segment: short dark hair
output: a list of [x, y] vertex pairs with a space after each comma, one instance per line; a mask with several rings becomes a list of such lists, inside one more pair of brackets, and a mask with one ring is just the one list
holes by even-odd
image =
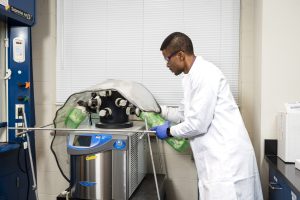
[[172, 51], [174, 52], [179, 51], [183, 51], [188, 54], [194, 54], [193, 45], [191, 40], [186, 34], [179, 32], [175, 32], [166, 37], [166, 38], [163, 42], [160, 49], [162, 51], [168, 48]]

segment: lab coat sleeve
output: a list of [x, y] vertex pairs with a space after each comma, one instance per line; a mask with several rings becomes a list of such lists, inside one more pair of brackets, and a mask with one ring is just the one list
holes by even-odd
[[177, 124], [183, 121], [184, 121], [184, 108], [182, 102], [181, 102], [179, 106], [180, 107], [169, 107], [164, 105], [162, 106], [161, 107], [162, 112], [161, 113], [162, 117], [167, 120]]
[[171, 127], [170, 130], [171, 135], [178, 137], [189, 138], [198, 135], [207, 133], [214, 116], [215, 107], [217, 102], [217, 98], [220, 82], [220, 77], [214, 75], [212, 76], [207, 76], [202, 80], [194, 84], [191, 89], [191, 93], [190, 98], [185, 100], [190, 102], [190, 106], [185, 111], [184, 115], [185, 115], [183, 122]]

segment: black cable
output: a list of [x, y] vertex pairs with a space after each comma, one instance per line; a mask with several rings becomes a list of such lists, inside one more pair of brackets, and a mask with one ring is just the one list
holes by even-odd
[[27, 156], [26, 151], [24, 148], [24, 153], [25, 163], [25, 167], [27, 174], [26, 172], [27, 180], [27, 200], [29, 200], [29, 196], [30, 184], [30, 180], [28, 171]]
[[[26, 199], [29, 200], [30, 181], [30, 179], [28, 171], [27, 157], [26, 150], [24, 148], [24, 142], [26, 142], [26, 140], [22, 140], [22, 144], [21, 142], [19, 149], [18, 150], [18, 166], [20, 170], [21, 171], [26, 174], [27, 180], [27, 192]], [[24, 156], [25, 168], [25, 172], [21, 167], [20, 161], [19, 159], [20, 151], [23, 146], [24, 152]], [[24, 128], [25, 126], [25, 119], [24, 119], [26, 116], [25, 117], [24, 112], [20, 113], [19, 113], [20, 111], [18, 110], [18, 115], [22, 114], [22, 123]]]
[[67, 177], [63, 172], [59, 164], [57, 156], [55, 153], [54, 148], [53, 150], [53, 145], [56, 135], [56, 131], [54, 131], [54, 135], [50, 146], [51, 151], [53, 154], [56, 162], [59, 169], [59, 170], [66, 181], [70, 183], [70, 181]]
[[[59, 162], [56, 154], [53, 148], [53, 144], [56, 136], [56, 129], [54, 132], [54, 135], [50, 145], [50, 149], [55, 159], [57, 165], [61, 174], [66, 181], [70, 183], [71, 182], [64, 173], [61, 168], [59, 164]], [[56, 124], [55, 120], [57, 116], [59, 111], [63, 108], [67, 101], [66, 101], [62, 107], [56, 111], [55, 116], [55, 118], [53, 120], [54, 128], [56, 128]], [[68, 100], [70, 98], [69, 96]]]
[[89, 113], [89, 123], [91, 127], [92, 125], [92, 113]]
[[[56, 136], [56, 131], [54, 131], [54, 135], [53, 138], [51, 142], [50, 149], [52, 153], [53, 154], [57, 165], [61, 174], [67, 182], [71, 183], [70, 179], [68, 179], [66, 175], [64, 173], [59, 164], [59, 162], [56, 154], [53, 148], [53, 144]], [[63, 108], [71, 97], [78, 94], [85, 93], [83, 92], [77, 92], [79, 93], [75, 93], [68, 97], [68, 98], [61, 108], [60, 108], [56, 111], [54, 121], [53, 119], [54, 128], [56, 128], [56, 124], [55, 120], [57, 116], [59, 111]], [[89, 91], [85, 91], [85, 92], [89, 92]], [[69, 186], [68, 190], [70, 188]], [[92, 92], [92, 90], [90, 91], [91, 92]]]
[[29, 192], [30, 184], [28, 170], [26, 155], [25, 149], [24, 152], [25, 167], [25, 171], [24, 169], [22, 169], [20, 161], [20, 152], [23, 146], [23, 143], [21, 143], [19, 148], [18, 151], [18, 167], [22, 173], [26, 174], [27, 180], [27, 200], [29, 199]]
[[[31, 155], [29, 155], [30, 153], [28, 147], [25, 149], [24, 146], [24, 142], [31, 142], [26, 140], [29, 139], [27, 140], [31, 140], [30, 139], [28, 133], [28, 132], [24, 134], [27, 136], [26, 139], [24, 139], [23, 143], [22, 143], [24, 151], [24, 155], [25, 165], [27, 180], [27, 200], [29, 200], [30, 184], [30, 179], [28, 170], [29, 170], [27, 158], [27, 152], [29, 157]], [[17, 113], [22, 115], [22, 119], [23, 127], [24, 128], [26, 124], [25, 123], [25, 113], [24, 109], [23, 112], [19, 113], [20, 111], [19, 109]], [[32, 179], [33, 183], [35, 181], [34, 178], [33, 173], [32, 175]], [[34, 171], [34, 166], [31, 166], [33, 169]]]
[[22, 147], [22, 143], [21, 143], [19, 148], [18, 151], [18, 160], [17, 158], [18, 163], [18, 167], [22, 173], [23, 172], [24, 174], [28, 173], [21, 167], [20, 158], [20, 151]]

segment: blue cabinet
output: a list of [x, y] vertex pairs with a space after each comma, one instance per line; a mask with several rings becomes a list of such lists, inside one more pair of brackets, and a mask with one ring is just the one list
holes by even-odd
[[292, 188], [282, 175], [277, 171], [274, 168], [270, 167], [269, 170], [269, 200], [300, 200], [300, 194], [296, 194], [298, 193], [294, 190]]
[[[27, 200], [25, 199], [33, 200], [35, 199], [32, 193], [33, 193], [31, 189], [32, 182], [29, 178], [31, 177], [30, 170], [27, 166], [29, 166], [28, 159], [24, 158], [25, 153], [23, 149], [19, 149], [19, 145], [15, 144], [8, 144], [0, 143], [0, 200]], [[28, 161], [26, 166], [25, 161]], [[27, 173], [26, 171], [27, 168]], [[27, 175], [28, 172], [28, 177]]]
[[25, 174], [19, 173], [15, 171], [15, 172], [6, 175], [2, 177], [0, 177], [1, 180], [0, 185], [0, 199], [3, 200], [22, 200], [27, 198], [27, 188], [28, 187], [27, 182], [27, 178]]

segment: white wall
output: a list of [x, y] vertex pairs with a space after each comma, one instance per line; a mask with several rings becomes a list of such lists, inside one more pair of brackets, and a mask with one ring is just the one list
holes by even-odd
[[300, 77], [300, 61], [299, 57], [300, 49], [300, 28], [299, 24], [300, 16], [300, 1], [296, 0], [288, 0], [284, 1], [278, 0], [255, 0], [255, 14], [256, 18], [255, 23], [255, 53], [256, 51], [255, 60], [255, 114], [256, 122], [254, 126], [256, 140], [254, 145], [260, 149], [258, 160], [261, 168], [261, 174], [263, 174], [264, 195], [267, 197], [267, 187], [268, 167], [266, 163], [263, 159], [264, 139], [276, 139], [276, 116], [278, 112], [283, 109], [283, 103], [298, 100], [300, 99]]
[[254, 115], [253, 117], [254, 99], [254, 67], [253, 69], [254, 61], [254, 7], [253, 0], [241, 0], [241, 10], [240, 41], [240, 76], [239, 85], [240, 89], [239, 96], [239, 100], [240, 110], [244, 120], [245, 125], [248, 131], [250, 137], [253, 143], [253, 137], [254, 133], [253, 126]]
[[[56, 88], [55, 86], [56, 66], [56, 1], [50, 0], [37, 0], [36, 2], [37, 20], [35, 25], [32, 30], [33, 58], [34, 91], [35, 92], [36, 126], [39, 126], [51, 123], [54, 117], [56, 108], [55, 104], [56, 96], [55, 98]], [[62, 177], [57, 167], [53, 156], [50, 150], [50, 145], [52, 138], [50, 135], [49, 131], [36, 131], [36, 145], [37, 167], [38, 189], [40, 200], [54, 200], [59, 193], [68, 187], [67, 182]]]
[[300, 11], [300, 1], [296, 0], [288, 0], [284, 1], [278, 0], [263, 0], [262, 25], [262, 44], [261, 75], [262, 127], [265, 138], [276, 138], [275, 134], [275, 117], [277, 113], [282, 107], [284, 102], [294, 101], [300, 99], [300, 56]]
[[[55, 65], [56, 41], [56, 28], [55, 24], [56, 18], [56, 1], [50, 0], [37, 0], [37, 22], [33, 29], [33, 33], [32, 37], [33, 43], [33, 57], [34, 79], [35, 98], [37, 126], [51, 123], [56, 110], [55, 102], [55, 98], [56, 89], [55, 85], [56, 73]], [[254, 41], [254, 21], [253, 17], [254, 13], [254, 0], [242, 0], [241, 3], [241, 60], [241, 79], [240, 83], [241, 87], [240, 102], [241, 111], [251, 138], [255, 143], [257, 135], [254, 124], [255, 93], [254, 86], [255, 82], [254, 57], [253, 45]], [[161, 146], [162, 151], [158, 154], [155, 142], [154, 143], [154, 153], [155, 161], [158, 161], [159, 156], [165, 159], [169, 178], [167, 186], [167, 194], [170, 200], [196, 200], [198, 195], [197, 188], [197, 175], [194, 163], [191, 159], [191, 151], [183, 154], [178, 154], [166, 144]], [[55, 199], [58, 194], [68, 186], [67, 182], [61, 176], [49, 148], [52, 137], [46, 132], [36, 132], [37, 165], [38, 171], [38, 184], [40, 199], [45, 200]]]

